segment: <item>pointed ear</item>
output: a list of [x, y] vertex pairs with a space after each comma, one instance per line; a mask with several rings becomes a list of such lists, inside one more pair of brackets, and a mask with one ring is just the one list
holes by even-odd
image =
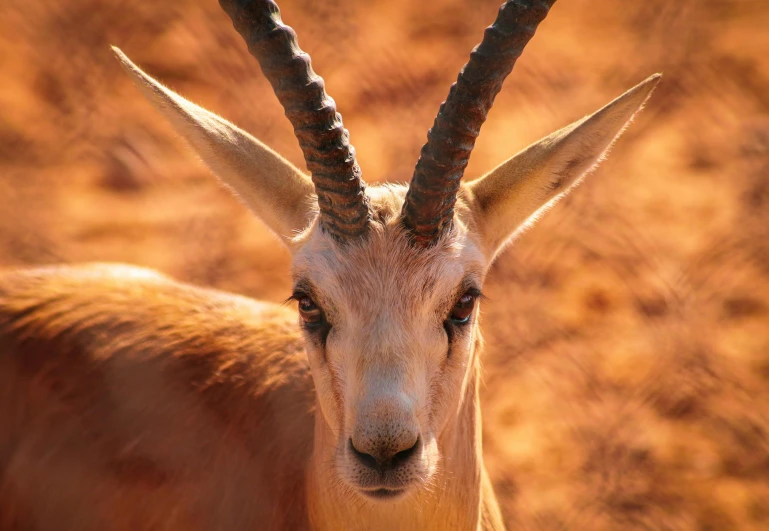
[[530, 146], [483, 177], [464, 185], [464, 194], [468, 199], [485, 253], [491, 261], [520, 229], [533, 221], [576, 185], [586, 173], [594, 169], [649, 96], [661, 77], [655, 74], [596, 112], [558, 131]]
[[118, 48], [113, 47], [113, 51], [126, 71], [150, 102], [160, 110], [215, 174], [236, 193], [263, 222], [287, 244], [295, 232], [305, 228], [311, 220], [314, 188], [311, 179], [279, 155], [247, 133], [220, 117], [193, 104], [165, 87], [141, 70]]

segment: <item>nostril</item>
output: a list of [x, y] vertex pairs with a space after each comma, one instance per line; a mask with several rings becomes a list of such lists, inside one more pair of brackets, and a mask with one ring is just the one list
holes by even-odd
[[371, 455], [367, 453], [361, 452], [355, 447], [353, 442], [351, 438], [349, 440], [349, 446], [350, 450], [356, 457], [361, 463], [370, 468], [374, 469], [378, 469], [380, 468], [379, 464], [376, 459]]
[[410, 459], [414, 455], [418, 448], [421, 438], [417, 437], [414, 443], [411, 447], [401, 451], [397, 452], [392, 458], [393, 466], [397, 466], [404, 463]]
[[413, 445], [406, 449], [393, 454], [393, 453], [386, 451], [376, 455], [363, 452], [356, 448], [352, 438], [349, 439], [348, 444], [350, 451], [360, 463], [367, 467], [377, 471], [382, 472], [389, 469], [396, 468], [408, 462], [417, 451], [420, 444], [420, 439], [418, 436]]

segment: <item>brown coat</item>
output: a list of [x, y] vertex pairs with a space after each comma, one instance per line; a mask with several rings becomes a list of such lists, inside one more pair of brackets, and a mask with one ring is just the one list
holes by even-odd
[[0, 273], [0, 529], [145, 530], [188, 529], [299, 529], [307, 527], [304, 480], [312, 445], [314, 389], [293, 310], [229, 294], [183, 285], [153, 272], [125, 266], [92, 265]]

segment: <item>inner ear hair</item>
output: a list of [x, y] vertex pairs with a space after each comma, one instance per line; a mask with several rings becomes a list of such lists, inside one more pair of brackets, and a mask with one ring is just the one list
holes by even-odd
[[464, 185], [464, 194], [470, 206], [476, 229], [479, 233], [484, 254], [492, 261], [522, 227], [527, 226], [568, 192], [588, 173], [596, 167], [642, 106], [658, 83], [661, 75], [655, 74], [594, 113], [550, 135], [528, 147], [481, 178]]
[[314, 189], [312, 181], [298, 169], [261, 142], [221, 117], [194, 104], [167, 88], [144, 72], [117, 48], [112, 48], [121, 65], [149, 102], [159, 110], [219, 179], [225, 184], [289, 247], [295, 234], [308, 226], [313, 218]]

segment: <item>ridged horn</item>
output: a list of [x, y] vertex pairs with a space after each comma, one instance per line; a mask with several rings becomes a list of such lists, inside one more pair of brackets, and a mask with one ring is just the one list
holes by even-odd
[[402, 211], [403, 222], [410, 231], [413, 241], [418, 245], [429, 246], [451, 227], [458, 188], [477, 137], [496, 96], [526, 45], [533, 36], [539, 23], [543, 21], [556, 0], [508, 0], [501, 7], [494, 23], [486, 29], [481, 43], [474, 48], [467, 64], [463, 67], [446, 100], [441, 106], [416, 165]]
[[293, 29], [282, 22], [278, 6], [273, 0], [219, 0], [220, 5], [232, 20], [234, 27], [246, 42], [250, 53], [257, 59], [264, 74], [270, 83], [294, 129], [315, 187], [320, 211], [320, 222], [324, 229], [339, 240], [360, 236], [366, 232], [371, 215], [360, 170], [349, 137], [333, 99], [326, 94], [324, 80], [313, 71], [309, 55], [300, 49]]

